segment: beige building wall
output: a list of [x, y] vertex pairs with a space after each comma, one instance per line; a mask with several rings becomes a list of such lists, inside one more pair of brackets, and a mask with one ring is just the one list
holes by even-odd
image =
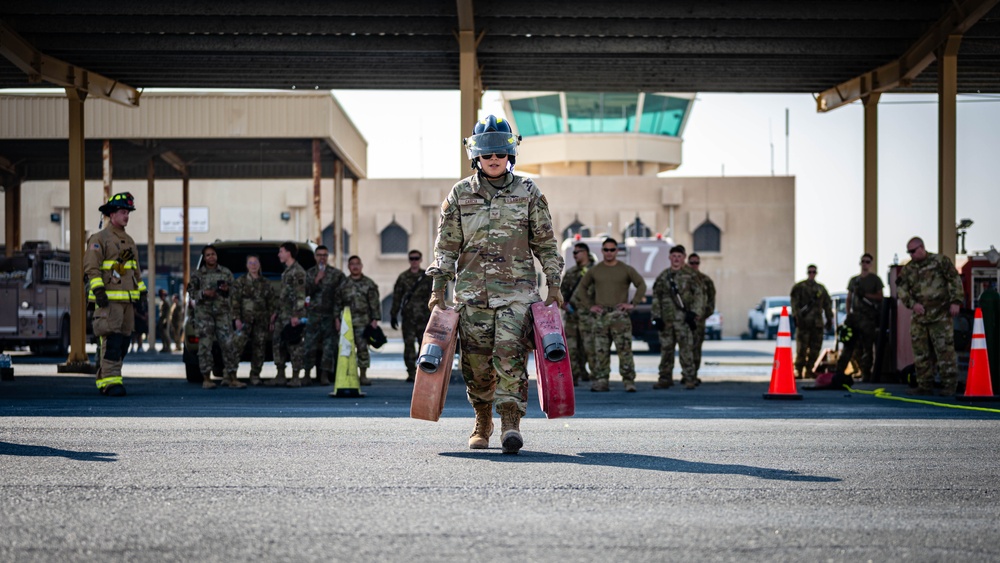
[[[536, 180], [550, 204], [557, 235], [575, 220], [620, 239], [622, 230], [638, 214], [645, 224], [692, 250], [693, 232], [708, 216], [721, 230], [721, 252], [702, 252], [702, 270], [716, 281], [718, 307], [724, 318], [724, 335], [735, 336], [746, 330], [747, 311], [764, 295], [787, 294], [794, 281], [794, 177], [669, 178], [624, 176], [543, 177]], [[351, 181], [345, 181], [345, 226], [365, 265], [365, 274], [377, 281], [383, 299], [390, 295], [397, 275], [408, 267], [405, 253], [383, 254], [380, 232], [393, 221], [409, 233], [409, 247], [421, 250], [428, 265], [435, 235], [440, 205], [455, 179], [382, 179], [358, 181], [358, 225], [353, 225], [350, 212], [353, 206]], [[275, 239], [304, 241], [316, 232], [311, 211], [311, 180], [275, 180], [191, 181], [191, 206], [209, 208], [209, 232], [191, 234], [192, 243], [202, 244], [219, 239]], [[26, 182], [23, 187], [22, 240], [48, 240], [58, 247], [64, 247], [61, 224], [51, 222], [49, 214], [63, 212], [69, 203], [67, 182]], [[115, 181], [114, 191], [131, 191], [136, 198], [137, 212], [132, 214], [128, 230], [140, 245], [147, 242], [148, 209], [146, 181]], [[156, 183], [156, 222], [161, 208], [181, 206], [181, 182], [166, 179]], [[102, 193], [101, 181], [86, 182], [86, 227], [89, 233], [97, 230]], [[321, 221], [328, 226], [333, 216], [333, 180], [323, 179]], [[156, 231], [157, 243], [178, 244], [180, 234]], [[292, 216], [287, 222], [280, 219], [282, 211]]]

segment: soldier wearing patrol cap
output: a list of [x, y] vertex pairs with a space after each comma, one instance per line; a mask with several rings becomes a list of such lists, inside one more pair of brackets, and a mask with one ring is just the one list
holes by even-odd
[[559, 285], [563, 263], [554, 234], [547, 201], [533, 181], [513, 174], [518, 138], [505, 120], [491, 115], [477, 123], [465, 145], [475, 173], [454, 185], [442, 205], [433, 261], [426, 272], [433, 280], [430, 307], [445, 307], [446, 285], [457, 276], [454, 289], [459, 321], [462, 366], [468, 397], [476, 412], [476, 426], [468, 442], [471, 449], [486, 449], [493, 430], [492, 414], [494, 403], [501, 418], [501, 440], [504, 453], [516, 454], [523, 444], [519, 423], [526, 410], [528, 390], [527, 361], [527, 335], [531, 324], [530, 305], [541, 300], [537, 288], [533, 259], [537, 257], [542, 265], [548, 288], [546, 303], [564, 304]]
[[88, 301], [96, 304], [93, 320], [93, 332], [100, 340], [100, 358], [96, 382], [97, 388], [103, 395], [119, 397], [127, 395], [122, 379], [122, 368], [134, 326], [134, 307], [146, 303], [146, 289], [137, 260], [138, 251], [134, 241], [125, 231], [131, 211], [135, 210], [133, 196], [127, 192], [114, 194], [99, 210], [108, 218], [107, 225], [88, 240], [84, 260], [84, 271], [88, 292]]

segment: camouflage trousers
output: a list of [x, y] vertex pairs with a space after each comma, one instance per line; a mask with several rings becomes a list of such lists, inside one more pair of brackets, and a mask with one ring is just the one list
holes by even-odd
[[856, 326], [856, 332], [854, 333], [855, 345], [854, 357], [857, 359], [863, 381], [867, 382], [872, 380], [872, 369], [874, 361], [874, 347], [875, 347], [879, 323], [877, 319], [861, 318]]
[[275, 321], [272, 339], [274, 362], [279, 372], [283, 372], [287, 363], [290, 361], [293, 371], [298, 372], [303, 368], [304, 360], [304, 340], [296, 344], [290, 344], [283, 341], [281, 336], [283, 328], [289, 324], [290, 318], [278, 316]]
[[492, 309], [462, 305], [458, 306], [462, 372], [466, 384], [468, 399], [473, 405], [514, 403], [523, 416], [526, 412], [528, 393], [527, 355], [528, 351], [527, 334], [532, 321], [528, 303], [515, 302], [509, 305]]
[[313, 369], [317, 364], [317, 355], [321, 355], [319, 363], [320, 369], [327, 372], [334, 373], [338, 351], [339, 335], [336, 329], [335, 321], [333, 315], [311, 315], [304, 333], [304, 369], [308, 371]]
[[264, 361], [267, 342], [272, 340], [272, 335], [269, 329], [269, 319], [263, 318], [244, 323], [241, 331], [234, 331], [230, 348], [231, 358], [229, 364], [237, 367], [246, 345], [251, 343], [251, 364], [250, 377], [259, 377]]
[[365, 328], [372, 322], [365, 316], [355, 319], [352, 315], [352, 327], [354, 332], [354, 336], [357, 358], [357, 367], [367, 369], [370, 365], [370, 352], [367, 339], [363, 335]]
[[957, 359], [954, 343], [953, 321], [949, 319], [932, 323], [911, 323], [911, 339], [914, 357], [915, 374], [918, 386], [921, 390], [929, 391], [933, 389], [935, 374], [935, 358], [937, 371], [940, 376], [942, 386], [945, 394], [954, 394], [957, 383]]
[[702, 350], [705, 337], [705, 319], [701, 319], [696, 322], [697, 329], [694, 331], [693, 338], [694, 369], [696, 376], [700, 369], [702, 358]]
[[235, 373], [239, 362], [233, 364], [233, 356], [230, 350], [233, 330], [231, 316], [227, 313], [216, 314], [197, 307], [194, 314], [194, 329], [199, 338], [198, 358], [200, 371], [205, 378], [209, 377], [214, 367], [213, 344], [218, 343], [222, 354], [225, 374]]
[[169, 322], [165, 322], [161, 319], [157, 324], [157, 333], [163, 344], [163, 350], [170, 351], [172, 345], [171, 338], [171, 332]]
[[801, 377], [804, 369], [806, 378], [812, 378], [814, 374], [812, 370], [820, 354], [823, 342], [824, 330], [823, 326], [799, 326], [796, 330], [796, 334], [797, 352], [795, 358], [795, 371], [796, 377]]
[[571, 362], [571, 368], [574, 381], [586, 380], [590, 377], [586, 368], [588, 363], [594, 369], [594, 341], [593, 314], [578, 312], [574, 314], [566, 314], [564, 325], [567, 341], [567, 347]]
[[635, 380], [635, 369], [631, 345], [632, 339], [632, 328], [629, 312], [613, 309], [594, 315], [594, 347], [592, 371], [593, 380], [608, 380], [610, 376], [610, 363], [611, 347], [612, 341], [617, 349], [619, 361], [619, 372], [623, 380]]
[[417, 366], [418, 348], [422, 340], [423, 336], [429, 317], [415, 318], [408, 315], [403, 315], [401, 324], [403, 345], [403, 354], [404, 362], [408, 375], [415, 375]]
[[661, 350], [661, 356], [658, 371], [658, 380], [673, 382], [674, 356], [675, 347], [677, 348], [681, 367], [682, 381], [687, 382], [694, 381], [697, 371], [695, 360], [695, 332], [682, 320], [665, 320], [666, 327], [658, 333]]

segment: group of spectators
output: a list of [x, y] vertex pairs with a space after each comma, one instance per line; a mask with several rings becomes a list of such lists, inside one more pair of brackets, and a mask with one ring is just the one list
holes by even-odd
[[[164, 289], [160, 289], [157, 294], [160, 300], [155, 319], [157, 326], [156, 332], [162, 343], [161, 353], [171, 353], [172, 349], [180, 352], [183, 338], [184, 307], [179, 295], [175, 294], [171, 295]], [[148, 343], [149, 327], [149, 313], [147, 308], [141, 307], [135, 307], [133, 311], [134, 315], [134, 329], [132, 334], [130, 351], [143, 352], [147, 349], [147, 342], [149, 351], [155, 351], [155, 343]]]

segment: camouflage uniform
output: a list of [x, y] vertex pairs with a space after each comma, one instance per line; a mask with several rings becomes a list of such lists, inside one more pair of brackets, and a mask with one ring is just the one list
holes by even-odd
[[[194, 329], [199, 339], [198, 355], [200, 371], [207, 382], [214, 366], [212, 350], [213, 343], [217, 342], [222, 352], [225, 374], [234, 374], [239, 363], [233, 364], [230, 349], [232, 334], [232, 319], [229, 298], [218, 291], [220, 281], [228, 284], [231, 292], [234, 281], [232, 272], [226, 267], [219, 265], [210, 270], [203, 264], [191, 276], [188, 287], [189, 294], [196, 302], [193, 312]], [[206, 290], [216, 290], [215, 297], [207, 297], [202, 293]]]
[[697, 322], [697, 329], [694, 334], [694, 352], [695, 372], [696, 376], [701, 365], [702, 357], [702, 348], [705, 337], [706, 321], [715, 311], [716, 290], [713, 282], [710, 277], [700, 271], [696, 271], [698, 278], [702, 285], [705, 296], [705, 307]]
[[430, 315], [427, 305], [431, 295], [432, 280], [423, 270], [413, 273], [408, 269], [399, 275], [394, 286], [393, 297], [390, 318], [395, 319], [402, 310], [402, 322], [403, 356], [408, 376], [413, 377], [416, 373], [417, 348], [420, 343]]
[[858, 360], [863, 381], [871, 381], [874, 352], [877, 334], [880, 323], [881, 300], [872, 301], [863, 296], [872, 293], [882, 293], [884, 286], [879, 277], [872, 272], [865, 276], [858, 275], [851, 278], [847, 287], [851, 301], [851, 320], [846, 322], [852, 327], [855, 354]]
[[682, 379], [686, 387], [692, 388], [696, 385], [695, 342], [695, 331], [685, 321], [685, 311], [680, 307], [669, 280], [674, 280], [681, 301], [688, 310], [697, 313], [706, 310], [705, 291], [696, 271], [689, 266], [683, 265], [679, 270], [668, 268], [658, 275], [654, 283], [651, 310], [651, 318], [660, 320], [659, 340], [661, 348], [661, 357], [658, 370], [658, 388], [665, 388], [671, 386], [673, 382], [672, 376], [674, 364], [674, 348], [677, 347], [681, 366]]
[[176, 350], [181, 352], [182, 348], [184, 322], [184, 307], [182, 302], [171, 303], [170, 322], [170, 327]]
[[912, 260], [903, 267], [897, 282], [898, 296], [905, 307], [912, 309], [917, 302], [924, 307], [925, 312], [921, 315], [913, 315], [910, 329], [918, 387], [927, 394], [932, 391], [935, 371], [931, 358], [936, 358], [944, 394], [950, 395], [955, 393], [957, 382], [957, 360], [954, 345], [953, 321], [949, 313], [950, 304], [963, 304], [964, 294], [960, 278], [952, 262], [945, 256], [928, 252], [926, 258], [920, 261]]
[[108, 221], [106, 226], [88, 240], [83, 263], [89, 302], [96, 303], [95, 289], [104, 287], [110, 304], [106, 307], [96, 307], [94, 314], [94, 334], [100, 338], [100, 357], [96, 379], [97, 389], [104, 392], [109, 385], [122, 385], [121, 372], [124, 358], [127, 354], [134, 326], [134, 304], [146, 290], [137, 261], [138, 251], [132, 238], [124, 230]]
[[353, 327], [355, 344], [357, 348], [357, 364], [359, 369], [367, 369], [370, 365], [370, 354], [367, 339], [362, 336], [365, 329], [373, 320], [381, 319], [381, 305], [377, 283], [363, 274], [360, 279], [354, 279], [349, 276], [346, 277], [346, 281], [341, 287], [341, 301], [344, 306], [349, 306], [351, 310], [351, 318]]
[[[796, 378], [810, 378], [814, 376], [812, 370], [821, 350], [824, 334], [824, 324], [832, 324], [833, 320], [832, 301], [826, 289], [822, 284], [807, 279], [795, 284], [791, 291], [791, 311], [796, 327], [797, 352], [795, 358], [795, 368]], [[824, 312], [826, 320], [824, 323]]]
[[231, 365], [238, 365], [243, 352], [248, 342], [251, 343], [251, 363], [250, 378], [254, 385], [258, 382], [264, 361], [267, 342], [272, 341], [272, 332], [270, 328], [270, 316], [275, 307], [276, 297], [270, 281], [261, 274], [255, 279], [248, 273], [236, 280], [230, 292], [231, 308], [234, 319], [243, 322], [242, 329], [234, 332], [231, 347]]
[[162, 353], [170, 353], [172, 344], [171, 340], [170, 321], [171, 303], [168, 295], [167, 299], [161, 299], [157, 323], [157, 331], [163, 342]]
[[335, 321], [340, 318], [342, 307], [339, 291], [346, 278], [345, 274], [339, 269], [328, 265], [325, 269], [325, 275], [318, 285], [315, 280], [319, 270], [318, 264], [306, 271], [306, 286], [308, 321], [305, 331], [304, 358], [304, 366], [307, 373], [316, 366], [317, 352], [321, 353], [319, 368], [328, 377], [332, 376], [338, 354], [337, 346], [339, 334], [336, 329]]
[[470, 402], [475, 406], [495, 404], [498, 411], [513, 403], [522, 416], [526, 411], [528, 382], [526, 367], [528, 348], [527, 336], [532, 321], [528, 312], [531, 304], [541, 300], [537, 290], [534, 256], [542, 263], [547, 285], [558, 288], [563, 264], [554, 235], [547, 201], [532, 180], [507, 173], [502, 189], [491, 188], [477, 173], [458, 182], [449, 193], [442, 205], [434, 258], [426, 273], [433, 277], [433, 290], [442, 292], [456, 275], [455, 300], [459, 316], [462, 368]]
[[[586, 368], [588, 363], [594, 369], [594, 316], [589, 310], [576, 308], [569, 303], [573, 293], [585, 274], [595, 264], [591, 261], [586, 265], [582, 267], [575, 265], [565, 273], [560, 288], [564, 301], [567, 305], [564, 316], [564, 329], [566, 333], [568, 351], [571, 361], [571, 366], [574, 382], [591, 380]], [[588, 295], [593, 300], [593, 290]]]
[[274, 324], [273, 338], [273, 349], [274, 361], [278, 371], [278, 378], [284, 378], [285, 365], [290, 359], [294, 376], [302, 369], [304, 361], [304, 344], [301, 340], [296, 345], [282, 341], [282, 330], [290, 324], [290, 319], [296, 317], [303, 321], [306, 317], [305, 302], [306, 272], [296, 260], [291, 265], [286, 267], [281, 278], [281, 285]]
[[[622, 262], [617, 262], [613, 267], [601, 262], [588, 270], [572, 297], [572, 304], [583, 310], [589, 310], [595, 304], [601, 307], [604, 311], [593, 316], [593, 353], [592, 374], [597, 390], [606, 390], [610, 374], [611, 344], [614, 343], [619, 359], [619, 372], [628, 390], [635, 390], [628, 386], [636, 379], [634, 360], [631, 347], [632, 335], [632, 326], [629, 312], [617, 308], [618, 303], [610, 302], [596, 302], [604, 291], [598, 285], [605, 284], [622, 292], [622, 297], [627, 298], [629, 285], [634, 285], [636, 289], [633, 305], [641, 303], [645, 295], [646, 287], [642, 276], [632, 267]], [[589, 298], [593, 291], [594, 299]]]

